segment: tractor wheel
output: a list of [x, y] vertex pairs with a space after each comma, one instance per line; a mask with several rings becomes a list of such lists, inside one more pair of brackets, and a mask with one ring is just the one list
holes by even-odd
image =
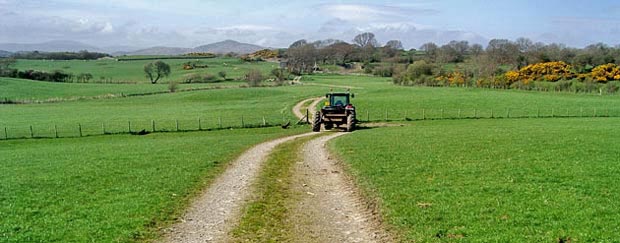
[[330, 130], [335, 126], [331, 123], [325, 123], [324, 126], [325, 130]]
[[312, 130], [314, 132], [320, 132], [321, 120], [321, 116], [320, 112], [316, 112], [313, 123]]
[[346, 131], [348, 132], [352, 132], [355, 128], [355, 116], [351, 114], [348, 116], [347, 117], [347, 124]]

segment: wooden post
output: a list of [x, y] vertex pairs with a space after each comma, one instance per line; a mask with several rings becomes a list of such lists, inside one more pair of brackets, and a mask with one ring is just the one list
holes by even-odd
[[369, 112], [367, 109], [366, 113], [367, 119], [365, 120], [369, 122], [370, 121]]
[[444, 109], [441, 109], [441, 114], [440, 118], [443, 119], [444, 119]]
[[594, 115], [592, 116], [597, 117], [597, 110], [598, 109], [594, 108]]
[[580, 107], [580, 116], [583, 117], [583, 107]]
[[425, 109], [423, 109], [422, 114], [422, 120], [425, 120], [426, 118], [425, 113]]
[[552, 108], [551, 111], [551, 117], [555, 117], [554, 110], [554, 108]]
[[218, 116], [218, 126], [221, 130], [222, 126], [222, 123], [221, 116]]
[[[262, 122], [263, 127], [266, 127], [266, 120], [264, 116], [262, 117], [262, 121], [263, 123]], [[308, 115], [308, 112], [307, 113]]]
[[81, 124], [78, 124], [79, 136], [82, 137], [83, 136]]
[[6, 127], [4, 128], [5, 134], [5, 139], [8, 140], [8, 128]]
[[458, 115], [457, 115], [460, 120], [461, 116], [461, 110], [459, 107], [458, 111]]
[[153, 119], [151, 123], [153, 124], [151, 124], [152, 126], [152, 132], [155, 132], [156, 130], [155, 122]]
[[566, 117], [570, 117], [569, 107], [568, 109], [567, 107], [566, 112]]
[[492, 108], [491, 111], [491, 118], [494, 118], [494, 112]]
[[55, 138], [58, 138], [58, 134], [57, 125], [55, 124], [54, 126]]
[[477, 119], [478, 118], [478, 114], [477, 109], [474, 109], [474, 118]]
[[128, 132], [131, 133], [131, 121], [128, 121]]
[[242, 128], [245, 128], [244, 119], [242, 114], [241, 118], [241, 122]]
[[201, 122], [201, 118], [198, 118], [198, 128], [200, 132], [202, 129]]
[[385, 121], [388, 121], [388, 112], [386, 108], [385, 113]]
[[537, 117], [536, 115], [537, 118], [540, 117], [540, 109], [541, 108], [537, 107]]
[[507, 108], [507, 118], [510, 118], [510, 108]]
[[31, 124], [30, 126], [30, 137], [33, 138], [34, 136], [33, 128]]
[[105, 123], [102, 122], [102, 131], [103, 133], [101, 134], [105, 135], [106, 134]]
[[176, 132], [180, 131], [179, 130], [179, 123], [177, 118], [175, 121], [176, 128]]

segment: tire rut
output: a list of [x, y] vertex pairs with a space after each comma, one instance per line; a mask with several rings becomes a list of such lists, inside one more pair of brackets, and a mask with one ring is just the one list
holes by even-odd
[[303, 242], [388, 242], [393, 241], [383, 228], [377, 215], [372, 212], [361, 197], [357, 188], [351, 181], [347, 179], [341, 167], [336, 160], [331, 158], [326, 148], [326, 143], [332, 139], [348, 133], [335, 133], [311, 140], [303, 146], [303, 161], [296, 163], [293, 189], [302, 197], [293, 207], [291, 219], [294, 224], [294, 230], [293, 234], [298, 238], [294, 241]]
[[159, 242], [173, 243], [208, 242], [225, 242], [229, 241], [228, 234], [238, 221], [241, 215], [241, 211], [243, 206], [250, 197], [252, 193], [252, 188], [251, 186], [259, 174], [261, 166], [273, 149], [278, 145], [292, 140], [296, 138], [312, 135], [315, 133], [306, 133], [300, 135], [290, 136], [266, 142], [259, 144], [248, 150], [231, 163], [228, 167], [190, 206], [180, 221], [165, 231], [163, 239]]

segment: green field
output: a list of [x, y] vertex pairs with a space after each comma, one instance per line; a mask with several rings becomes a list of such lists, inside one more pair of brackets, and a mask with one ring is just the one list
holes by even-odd
[[[144, 75], [143, 66], [148, 63], [153, 60], [126, 61], [104, 60], [69, 60], [65, 61], [57, 60], [18, 60], [16, 64], [12, 67], [21, 70], [31, 70], [49, 71], [60, 70], [77, 75], [81, 73], [89, 73], [93, 75], [91, 82], [134, 83], [151, 83]], [[196, 59], [209, 67], [190, 70], [183, 70], [183, 63], [193, 60], [183, 59], [178, 59], [162, 60], [171, 66], [171, 76], [160, 81], [163, 83], [171, 81], [183, 82], [185, 75], [195, 73], [217, 75], [219, 71], [226, 71], [227, 77], [232, 79], [241, 78], [249, 69], [258, 69], [267, 74], [272, 69], [279, 67], [279, 63], [262, 62], [248, 63], [236, 58], [211, 58], [207, 59]]]
[[620, 182], [617, 175], [620, 171], [620, 118], [604, 118], [592, 119], [573, 118], [569, 119], [531, 119], [428, 121], [409, 123], [404, 127], [361, 130], [337, 139], [331, 148], [350, 164], [350, 169], [363, 187], [380, 197], [387, 221], [404, 233], [406, 241], [425, 242], [556, 242], [569, 239], [574, 242], [613, 242], [620, 238], [620, 221], [616, 220], [620, 212], [620, 190], [616, 185]]
[[69, 139], [24, 140], [0, 141], [0, 224], [0, 242], [124, 242], [152, 238], [158, 234], [157, 229], [171, 222], [182, 213], [189, 200], [218, 174], [234, 156], [250, 146], [267, 139], [306, 131], [297, 129], [268, 128], [264, 129], [245, 129], [230, 131], [153, 134], [145, 136], [122, 135]]
[[[181, 81], [186, 74], [225, 71], [231, 79], [239, 78], [252, 67], [267, 73], [276, 63], [246, 63], [230, 58], [201, 59], [209, 68], [184, 71], [181, 65], [189, 60], [165, 60], [173, 69], [171, 77], [156, 85], [149, 84], [142, 72], [142, 66], [149, 61], [41, 61], [19, 60], [15, 67], [21, 69], [62, 70], [76, 74], [86, 72], [94, 74], [93, 84], [56, 83], [0, 78], [0, 99], [34, 101], [34, 104], [0, 104], [0, 226], [0, 242], [45, 242], [132, 241], [156, 238], [158, 229], [177, 216], [194, 194], [223, 169], [224, 164], [244, 149], [266, 139], [307, 131], [310, 127], [298, 127], [291, 130], [277, 128], [237, 129], [243, 126], [279, 125], [294, 118], [291, 111], [296, 102], [325, 94], [331, 88], [339, 92], [351, 86], [359, 119], [378, 122], [393, 121], [405, 127], [363, 129], [333, 141], [332, 146], [369, 194], [380, 197], [387, 221], [403, 234], [405, 240], [424, 242], [556, 242], [570, 239], [574, 242], [605, 242], [617, 240], [620, 227], [617, 183], [619, 140], [620, 99], [614, 95], [603, 95], [461, 88], [406, 87], [393, 85], [389, 78], [325, 74], [304, 76], [303, 85], [253, 88], [240, 88], [241, 80], [212, 84], [181, 84], [178, 89], [199, 89], [222, 85], [228, 88], [168, 93], [167, 81]], [[162, 132], [143, 136], [126, 135], [88, 136], [153, 129]], [[80, 128], [85, 138], [21, 139], [31, 137], [64, 137], [80, 137]], [[97, 83], [101, 76], [117, 84]], [[207, 130], [225, 128], [219, 131], [181, 132], [199, 129]], [[152, 95], [124, 97], [119, 95], [156, 93]], [[252, 224], [241, 230], [261, 231]], [[280, 173], [274, 169], [269, 178]]]

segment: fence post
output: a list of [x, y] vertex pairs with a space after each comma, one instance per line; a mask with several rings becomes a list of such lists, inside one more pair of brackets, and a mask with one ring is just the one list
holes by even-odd
[[404, 121], [407, 121], [407, 117], [408, 113], [407, 115], [408, 111], [406, 110], [405, 109]]
[[443, 119], [444, 119], [444, 109], [441, 109], [441, 114], [440, 118]]
[[58, 134], [57, 125], [55, 124], [54, 126], [55, 138], [58, 138]]
[[425, 113], [425, 109], [423, 109], [422, 112], [422, 120], [425, 120], [426, 118]]
[[580, 107], [580, 116], [583, 117], [583, 107]]
[[81, 124], [78, 124], [79, 136], [82, 137], [83, 136]]
[[592, 116], [597, 117], [597, 108], [594, 108], [594, 115]]
[[242, 114], [241, 118], [241, 122], [242, 128], [245, 128], [244, 119]]
[[510, 118], [510, 108], [507, 108], [507, 118]]
[[568, 109], [567, 107], [566, 112], [566, 117], [570, 117], [569, 107]]
[[34, 136], [33, 128], [31, 124], [30, 126], [30, 137], [33, 138]]
[[385, 121], [388, 121], [388, 112], [386, 107], [385, 112]]
[[609, 113], [609, 108], [606, 108], [606, 116], [609, 117], [610, 116]]
[[459, 107], [458, 111], [458, 115], [457, 115], [460, 120], [461, 116], [461, 110]]
[[177, 118], [175, 121], [176, 132], [180, 131], [179, 130], [179, 123]]
[[4, 128], [5, 134], [5, 139], [8, 140], [8, 128], [6, 127]]
[[474, 118], [477, 119], [478, 118], [478, 114], [477, 109], [474, 109]]
[[537, 107], [537, 116], [535, 117], [539, 118], [540, 116], [540, 109], [541, 108]]
[[222, 123], [221, 116], [218, 116], [218, 126], [221, 130], [222, 126]]
[[201, 118], [198, 118], [198, 128], [200, 132], [202, 130], [201, 123]]
[[[268, 126], [266, 124], [266, 120], [264, 116], [262, 118], [263, 123], [263, 127], [264, 127]], [[306, 119], [308, 120], [307, 116]], [[308, 115], [308, 112], [307, 113]]]
[[492, 108], [491, 111], [491, 118], [494, 118], [494, 112]]
[[155, 132], [156, 130], [155, 122], [153, 119], [151, 123], [152, 123], [152, 132]]
[[365, 120], [369, 122], [370, 121], [369, 112], [367, 109], [366, 113], [367, 119]]
[[554, 112], [554, 108], [552, 108], [551, 111], [551, 117], [555, 117]]
[[128, 132], [131, 133], [131, 121], [128, 121]]
[[102, 122], [102, 131], [103, 133], [101, 134], [105, 135], [106, 133], [105, 124], [106, 123]]

